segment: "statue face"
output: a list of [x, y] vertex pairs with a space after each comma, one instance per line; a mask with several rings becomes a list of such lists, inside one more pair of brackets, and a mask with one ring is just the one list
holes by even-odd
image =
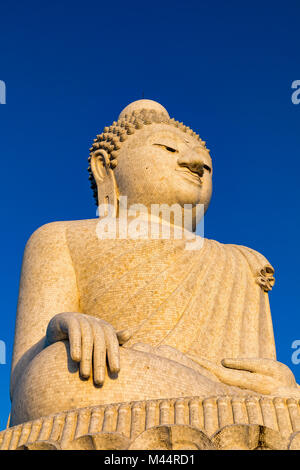
[[114, 171], [120, 195], [128, 197], [128, 205], [142, 203], [148, 207], [152, 204], [188, 204], [204, 204], [206, 211], [209, 204], [212, 192], [212, 162], [209, 153], [202, 147], [197, 139], [179, 129], [167, 124], [151, 124], [138, 131], [125, 142], [118, 157], [118, 165]]

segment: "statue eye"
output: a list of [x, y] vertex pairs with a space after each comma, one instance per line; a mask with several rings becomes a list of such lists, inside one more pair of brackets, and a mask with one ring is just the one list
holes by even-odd
[[161, 144], [155, 143], [154, 145], [158, 146], [170, 152], [175, 153], [179, 151], [171, 147]]
[[204, 170], [205, 168], [210, 174], [211, 172], [211, 168], [207, 165], [203, 165]]

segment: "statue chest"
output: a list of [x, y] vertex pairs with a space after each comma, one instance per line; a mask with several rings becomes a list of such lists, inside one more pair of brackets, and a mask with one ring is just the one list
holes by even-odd
[[186, 284], [188, 276], [199, 263], [199, 255], [185, 249], [185, 243], [180, 240], [101, 240], [103, 241], [87, 239], [85, 243], [82, 238], [80, 249], [73, 250], [72, 254], [79, 292], [81, 310], [86, 313], [103, 319], [111, 323], [117, 328], [123, 319], [134, 318], [138, 321], [156, 310], [164, 302], [181, 286]]

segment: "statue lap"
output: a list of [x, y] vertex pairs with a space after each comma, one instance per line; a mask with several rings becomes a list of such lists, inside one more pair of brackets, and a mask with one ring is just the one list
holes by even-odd
[[[218, 394], [232, 394], [235, 388], [214, 381], [187, 366], [164, 357], [140, 350], [120, 348], [120, 372], [116, 375], [106, 374], [104, 386], [94, 386], [92, 374], [88, 381], [80, 377], [78, 364], [71, 360], [68, 341], [60, 341], [49, 346], [37, 355], [29, 364], [26, 371], [21, 377], [13, 397], [11, 417], [11, 425], [15, 425], [26, 421], [31, 420], [57, 412], [78, 408], [113, 403], [152, 399], [191, 396], [206, 396]], [[238, 393], [241, 394], [241, 390], [237, 389]]]

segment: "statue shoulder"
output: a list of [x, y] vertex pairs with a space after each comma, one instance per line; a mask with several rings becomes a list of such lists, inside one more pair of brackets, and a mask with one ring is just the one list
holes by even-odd
[[76, 231], [81, 229], [86, 230], [90, 229], [93, 230], [98, 220], [99, 219], [85, 219], [83, 220], [65, 221], [61, 221], [51, 222], [43, 225], [33, 232], [27, 242], [27, 246], [39, 244], [47, 244], [56, 242], [59, 244], [67, 244], [67, 234], [71, 231], [75, 230]]
[[242, 245], [229, 244], [225, 246], [231, 247], [231, 249], [235, 250], [242, 254], [247, 261], [252, 272], [255, 277], [256, 281], [262, 288], [266, 292], [271, 291], [275, 281], [274, 275], [275, 271], [273, 267], [264, 255], [253, 249]]
[[35, 250], [40, 248], [42, 249], [46, 245], [52, 244], [56, 242], [58, 244], [64, 244], [66, 240], [65, 236], [68, 222], [52, 222], [43, 225], [36, 229], [29, 238], [26, 245], [26, 251], [30, 251]]
[[230, 252], [233, 255], [239, 257], [240, 260], [246, 262], [250, 269], [252, 273], [257, 284], [259, 284], [264, 291], [267, 292], [271, 290], [275, 282], [274, 274], [275, 270], [268, 260], [266, 259], [264, 255], [253, 249], [242, 245], [229, 244], [225, 244], [212, 240], [205, 239], [205, 242], [209, 244], [218, 246], [223, 249]]

